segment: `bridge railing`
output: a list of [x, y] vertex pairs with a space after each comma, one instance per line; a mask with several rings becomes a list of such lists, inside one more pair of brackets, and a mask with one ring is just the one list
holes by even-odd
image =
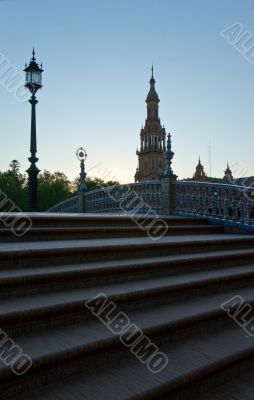
[[254, 188], [232, 184], [212, 183], [206, 182], [184, 181], [177, 181], [176, 202], [176, 213], [180, 214], [201, 215], [218, 221], [221, 220], [235, 222], [245, 225], [253, 225], [254, 199]]
[[[218, 222], [222, 221], [238, 223], [250, 226], [254, 225], [254, 188], [227, 183], [217, 183], [190, 181], [177, 181], [175, 199], [176, 206], [175, 213], [179, 215], [204, 216]], [[104, 187], [88, 192], [80, 193], [49, 209], [48, 212], [65, 213], [78, 213], [82, 212], [93, 213], [122, 213], [126, 214], [131, 212], [140, 213], [147, 213], [152, 210], [159, 214], [165, 213], [162, 206], [163, 200], [163, 196], [170, 197], [170, 193], [162, 190], [163, 184], [163, 180], [158, 181], [151, 181], [121, 185], [117, 185], [110, 187]]]
[[137, 213], [146, 213], [150, 210], [153, 210], [160, 214], [162, 213], [161, 188], [161, 181], [146, 181], [148, 182], [135, 183], [105, 187], [88, 192], [81, 193], [56, 205], [48, 210], [48, 212], [65, 213], [65, 212], [76, 213], [80, 212], [97, 213], [126, 213], [135, 211]]
[[74, 196], [64, 201], [59, 203], [47, 210], [47, 212], [54, 213], [78, 213], [79, 211], [79, 196], [77, 195]]
[[160, 181], [148, 181], [150, 182], [134, 183], [109, 187], [103, 187], [85, 194], [85, 203], [87, 212], [96, 213], [114, 212], [125, 213], [135, 210], [140, 213], [149, 212], [149, 208], [161, 213], [161, 185]]

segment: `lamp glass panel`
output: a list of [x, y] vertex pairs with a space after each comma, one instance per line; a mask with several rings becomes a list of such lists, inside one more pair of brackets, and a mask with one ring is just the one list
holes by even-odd
[[38, 84], [40, 80], [40, 75], [39, 71], [34, 70], [33, 72], [32, 70], [32, 82]]

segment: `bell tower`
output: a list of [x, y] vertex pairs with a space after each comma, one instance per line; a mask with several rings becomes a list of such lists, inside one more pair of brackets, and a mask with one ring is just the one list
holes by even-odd
[[199, 160], [197, 166], [196, 165], [196, 170], [193, 176], [193, 179], [197, 181], [202, 181], [206, 180], [206, 176], [203, 165], [201, 163], [200, 157], [199, 155]]
[[153, 66], [152, 69], [152, 75], [150, 81], [150, 89], [146, 99], [147, 107], [147, 116], [144, 127], [142, 127], [140, 134], [140, 149], [136, 153], [138, 156], [138, 165], [135, 176], [135, 182], [137, 182], [160, 179], [164, 171], [165, 160], [163, 154], [166, 149], [166, 132], [164, 127], [162, 127], [159, 117], [159, 103], [160, 101], [157, 93], [155, 89], [155, 80], [153, 74]]
[[227, 167], [225, 171], [225, 173], [223, 179], [228, 181], [232, 181], [234, 180], [231, 169], [230, 168], [228, 162], [227, 163]]

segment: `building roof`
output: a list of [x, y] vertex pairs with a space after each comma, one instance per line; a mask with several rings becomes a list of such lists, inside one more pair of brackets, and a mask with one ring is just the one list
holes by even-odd
[[152, 68], [152, 75], [150, 81], [150, 89], [147, 96], [147, 100], [152, 99], [160, 100], [159, 99], [158, 95], [155, 89], [155, 84], [156, 82], [153, 75], [153, 66]]

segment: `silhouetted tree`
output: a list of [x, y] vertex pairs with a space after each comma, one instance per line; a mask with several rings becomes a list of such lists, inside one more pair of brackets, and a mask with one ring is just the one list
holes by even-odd
[[[102, 187], [110, 186], [119, 185], [119, 182], [117, 181], [109, 181], [105, 182], [103, 179], [94, 177], [96, 178], [87, 177], [85, 182], [87, 187], [88, 192], [89, 191], [98, 189]], [[71, 183], [71, 190], [73, 193], [77, 193], [79, 186], [79, 179], [77, 176]]]
[[38, 211], [44, 211], [56, 204], [69, 198], [72, 194], [70, 190], [70, 183], [67, 177], [64, 173], [58, 171], [53, 173], [45, 170], [39, 174], [38, 179]]
[[[3, 193], [7, 196], [7, 198], [23, 211], [26, 211], [27, 207], [27, 180], [25, 175], [20, 173], [20, 164], [17, 160], [13, 160], [10, 164], [10, 169], [6, 171], [0, 173], [0, 188]], [[5, 205], [0, 208], [0, 212], [3, 211], [10, 210], [10, 203]]]
[[10, 170], [14, 175], [18, 176], [20, 173], [20, 166], [21, 166], [19, 162], [16, 160], [12, 160], [10, 164], [9, 163]]
[[[45, 170], [38, 175], [38, 211], [45, 211], [54, 205], [62, 201], [63, 201], [77, 193], [79, 182], [79, 177], [70, 182], [65, 174], [59, 171], [52, 173], [46, 170]], [[12, 160], [9, 166], [9, 170], [0, 173], [0, 188], [5, 195], [17, 206], [23, 211], [27, 211], [28, 187], [28, 182], [27, 175], [20, 173], [20, 163], [16, 160]], [[106, 182], [99, 178], [92, 178], [88, 177], [86, 180], [86, 184], [88, 191], [94, 190], [102, 187], [118, 185], [118, 181], [110, 181]], [[6, 209], [0, 207], [0, 212]]]

